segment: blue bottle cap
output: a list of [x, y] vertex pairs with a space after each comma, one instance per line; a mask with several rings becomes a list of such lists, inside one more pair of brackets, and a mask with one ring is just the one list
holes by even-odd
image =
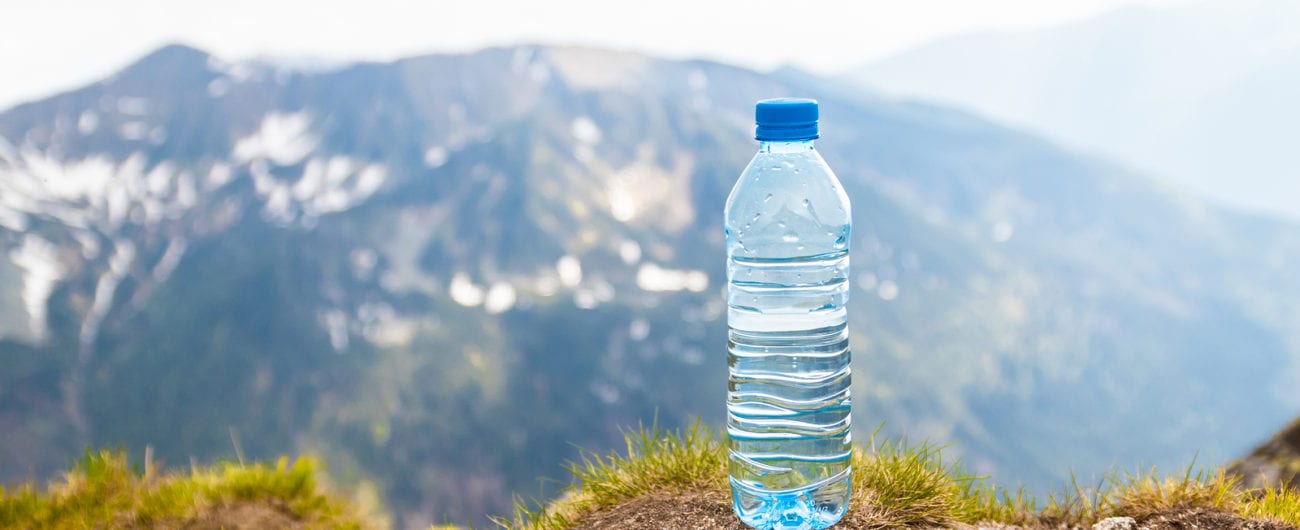
[[761, 100], [756, 104], [755, 115], [757, 125], [755, 139], [761, 141], [788, 141], [819, 139], [818, 117], [819, 118], [818, 104], [816, 100], [804, 98], [778, 98]]

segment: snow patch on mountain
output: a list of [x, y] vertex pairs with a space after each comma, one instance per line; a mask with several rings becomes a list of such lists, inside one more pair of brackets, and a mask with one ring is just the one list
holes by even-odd
[[246, 62], [228, 62], [214, 56], [209, 56], [207, 60], [207, 68], [214, 73], [218, 74], [235, 83], [240, 83], [257, 80], [259, 77], [260, 72], [256, 65]]
[[702, 292], [708, 289], [709, 281], [708, 276], [704, 271], [696, 270], [680, 270], [663, 267], [654, 263], [644, 263], [638, 269], [636, 276], [637, 286], [646, 291], [657, 291], [661, 292], [680, 291]]
[[345, 211], [363, 202], [380, 189], [389, 176], [389, 170], [385, 165], [377, 163], [365, 163], [343, 155], [337, 155], [327, 158], [312, 157], [304, 165], [301, 173], [296, 180], [285, 180], [273, 175], [270, 166], [260, 159], [249, 165], [249, 170], [257, 195], [265, 200], [264, 213], [271, 219], [287, 223], [297, 220], [308, 220], [329, 214]]
[[618, 250], [618, 254], [625, 264], [631, 265], [636, 263], [641, 259], [642, 253], [641, 247], [636, 241], [630, 240], [625, 240], [619, 244]]
[[514, 306], [517, 300], [516, 290], [509, 282], [499, 281], [494, 283], [487, 291], [484, 300], [484, 305], [485, 311], [489, 314], [499, 314], [509, 310]]
[[270, 113], [264, 117], [258, 130], [252, 134], [238, 140], [235, 145], [234, 158], [242, 163], [258, 159], [268, 159], [283, 167], [300, 162], [319, 146], [319, 138], [310, 133], [311, 117], [302, 111], [297, 113]]
[[203, 181], [203, 191], [210, 192], [219, 189], [233, 180], [234, 174], [229, 164], [222, 162], [217, 162], [212, 165]]
[[674, 232], [684, 229], [695, 217], [694, 207], [687, 201], [682, 201], [677, 198], [689, 195], [690, 179], [694, 164], [689, 156], [679, 156], [672, 168], [664, 168], [656, 162], [655, 150], [652, 146], [642, 145], [636, 161], [611, 173], [605, 183], [605, 194], [611, 216], [621, 222], [631, 222], [641, 219], [648, 223]]
[[602, 132], [596, 123], [588, 116], [579, 116], [572, 121], [570, 130], [574, 138], [583, 144], [592, 145], [598, 144], [602, 138]]
[[23, 238], [21, 245], [11, 251], [9, 256], [13, 263], [22, 270], [22, 288], [20, 296], [29, 318], [29, 328], [37, 340], [44, 340], [48, 334], [47, 321], [47, 304], [49, 297], [65, 271], [59, 260], [58, 249], [55, 245], [35, 234], [26, 234]]
[[103, 154], [92, 155], [84, 159], [64, 161], [47, 152], [24, 147], [10, 164], [0, 164], [0, 224], [15, 230], [24, 228], [28, 216], [48, 217], [69, 228], [113, 232], [125, 224], [155, 226], [166, 218], [176, 218], [195, 203], [192, 175], [165, 162], [148, 169], [145, 155], [137, 151], [120, 163]]
[[94, 293], [91, 306], [82, 322], [79, 338], [83, 348], [88, 348], [97, 338], [101, 323], [111, 309], [114, 296], [118, 287], [128, 274], [137, 257], [135, 244], [129, 240], [116, 240], [114, 244], [114, 254], [109, 258], [108, 269], [99, 276]]
[[581, 263], [577, 257], [570, 255], [565, 255], [557, 260], [556, 269], [561, 285], [567, 288], [572, 288], [577, 286], [582, 280], [583, 273]]
[[465, 307], [475, 307], [483, 303], [485, 294], [482, 286], [474, 284], [468, 275], [463, 272], [457, 272], [450, 281], [448, 292], [453, 301]]
[[149, 99], [141, 97], [124, 96], [117, 99], [116, 106], [117, 112], [123, 115], [135, 117], [139, 117], [147, 115], [150, 109]]
[[426, 167], [433, 169], [439, 168], [446, 163], [449, 154], [447, 148], [440, 146], [432, 146], [425, 151], [424, 156], [424, 160]]
[[98, 114], [91, 110], [87, 110], [82, 112], [78, 118], [77, 125], [78, 132], [79, 132], [83, 135], [89, 135], [93, 133], [97, 130], [99, 123], [99, 118]]
[[149, 128], [147, 123], [140, 121], [129, 121], [121, 124], [118, 128], [118, 136], [124, 140], [131, 141], [140, 141], [146, 139], [149, 134]]

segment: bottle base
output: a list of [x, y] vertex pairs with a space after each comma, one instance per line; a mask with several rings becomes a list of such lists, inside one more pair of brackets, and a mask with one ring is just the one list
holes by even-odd
[[847, 468], [844, 473], [818, 485], [802, 490], [782, 492], [770, 492], [759, 490], [732, 479], [733, 511], [744, 524], [758, 530], [820, 530], [828, 528], [840, 521], [847, 512], [850, 486]]

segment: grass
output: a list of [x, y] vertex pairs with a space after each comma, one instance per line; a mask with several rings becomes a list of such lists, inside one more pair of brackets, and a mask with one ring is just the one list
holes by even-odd
[[[1115, 473], [1089, 488], [1075, 482], [1040, 507], [1034, 497], [996, 487], [943, 456], [943, 448], [932, 444], [880, 439], [875, 435], [853, 454], [852, 505], [842, 528], [946, 527], [987, 522], [1037, 527], [1076, 528], [1113, 516], [1142, 517], [1181, 509], [1200, 508], [1300, 527], [1300, 492], [1288, 488], [1248, 490], [1222, 471], [1197, 470], [1193, 464], [1177, 475], [1163, 476], [1153, 469], [1135, 473]], [[342, 528], [359, 529], [381, 525], [323, 487], [318, 481], [321, 466], [311, 457], [256, 464], [227, 463], [181, 472], [162, 473], [147, 458], [142, 471], [121, 451], [89, 452], [66, 477], [43, 490], [29, 484], [7, 491], [0, 487], [0, 528], [178, 528], [206, 522], [209, 529], [237, 524], [241, 517], [261, 517], [261, 527]], [[585, 517], [637, 498], [658, 493], [703, 492], [720, 499], [728, 499], [727, 450], [720, 436], [699, 422], [682, 430], [663, 430], [654, 425], [625, 432], [625, 450], [607, 454], [587, 453], [567, 466], [573, 482], [560, 499], [548, 505], [517, 500], [512, 516], [494, 520], [499, 527], [529, 530], [566, 530], [576, 528]]]
[[944, 461], [941, 447], [928, 443], [910, 445], [901, 440], [878, 440], [874, 434], [867, 447], [855, 450], [853, 464], [851, 513], [847, 518], [847, 523], [883, 528], [947, 526], [954, 523], [988, 521], [1019, 522], [1019, 515], [1028, 511], [1031, 502], [1020, 491], [1014, 495], [986, 484], [983, 479], [966, 472], [957, 461]]
[[581, 461], [569, 463], [566, 468], [580, 488], [569, 489], [560, 501], [550, 507], [517, 499], [512, 519], [499, 518], [495, 521], [502, 527], [536, 530], [561, 530], [573, 528], [584, 515], [614, 506], [630, 499], [666, 488], [723, 491], [727, 486], [726, 467], [727, 455], [717, 436], [706, 426], [697, 421], [692, 427], [676, 431], [665, 431], [653, 425], [624, 433], [626, 452], [603, 455], [584, 451]]
[[189, 472], [162, 473], [147, 460], [143, 470], [131, 465], [125, 452], [106, 450], [88, 453], [65, 478], [42, 491], [31, 483], [10, 491], [0, 488], [0, 528], [155, 528], [183, 527], [207, 520], [210, 527], [218, 527], [240, 523], [240, 518], [256, 518], [266, 524], [299, 526], [309, 528], [364, 528], [370, 526], [348, 503], [323, 491], [317, 479], [320, 466], [314, 458], [306, 457], [291, 462], [283, 457], [273, 464], [224, 463], [210, 468], [193, 467]]
[[[854, 450], [851, 507], [842, 526], [848, 528], [941, 527], [989, 522], [1036, 527], [1086, 527], [1102, 519], [1117, 516], [1140, 518], [1169, 511], [1195, 508], [1300, 526], [1300, 494], [1290, 489], [1246, 490], [1221, 470], [1199, 470], [1192, 464], [1180, 474], [1165, 476], [1153, 469], [1135, 473], [1114, 473], [1090, 488], [1074, 482], [1063, 492], [1048, 497], [1044, 504], [1023, 492], [994, 487], [983, 478], [967, 472], [959, 462], [944, 460], [941, 447], [929, 443], [911, 444], [901, 440], [879, 440], [874, 434], [866, 446]], [[530, 530], [565, 530], [576, 528], [584, 517], [641, 496], [695, 490], [728, 498], [727, 448], [718, 435], [698, 423], [684, 430], [666, 431], [653, 426], [625, 432], [625, 450], [602, 455], [588, 452], [567, 467], [573, 483], [557, 501], [547, 504], [517, 500], [512, 516], [495, 520], [500, 527]]]
[[1244, 516], [1253, 519], [1270, 520], [1300, 527], [1300, 493], [1288, 488], [1271, 489], [1253, 494], [1238, 507], [1238, 512]]

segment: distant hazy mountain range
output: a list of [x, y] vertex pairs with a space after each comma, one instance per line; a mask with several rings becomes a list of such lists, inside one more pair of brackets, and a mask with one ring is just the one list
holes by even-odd
[[1300, 132], [1300, 18], [1300, 3], [1287, 0], [1216, 0], [1163, 8], [1130, 8], [1068, 26], [1028, 32], [986, 33], [943, 39], [866, 66], [846, 77], [885, 92], [966, 107], [1005, 122], [1021, 125], [1087, 151], [1104, 154], [1228, 205], [1300, 220], [1300, 151], [1295, 148]]
[[620, 426], [722, 420], [726, 365], [721, 211], [725, 195], [752, 153], [752, 103], [765, 96], [806, 95], [823, 100], [823, 149], [855, 205], [851, 315], [856, 424], [864, 435], [885, 421], [884, 434], [956, 442], [953, 453], [1003, 483], [1047, 490], [1072, 470], [1085, 480], [1112, 465], [1219, 463], [1260, 440], [1300, 409], [1300, 275], [1300, 227], [1227, 212], [1163, 191], [1146, 178], [954, 110], [881, 100], [842, 84], [789, 71], [768, 75], [708, 62], [677, 62], [591, 49], [523, 47], [305, 72], [267, 64], [223, 62], [194, 49], [174, 45], [153, 53], [108, 80], [0, 113], [0, 481], [49, 476], [90, 444], [145, 448], [172, 464], [234, 456], [233, 437], [250, 459], [309, 449], [327, 456], [335, 479], [360, 491], [378, 491], [404, 527], [506, 512], [511, 495], [550, 495], [561, 461], [578, 456], [573, 444], [595, 450], [618, 447]]

